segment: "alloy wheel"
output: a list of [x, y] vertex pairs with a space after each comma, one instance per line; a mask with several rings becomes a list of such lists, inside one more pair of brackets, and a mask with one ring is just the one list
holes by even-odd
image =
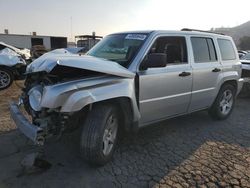
[[230, 113], [231, 110], [233, 105], [233, 101], [234, 99], [233, 94], [231, 90], [225, 90], [223, 93], [223, 94], [220, 101], [220, 110], [223, 115], [228, 115], [226, 114]]
[[113, 114], [108, 118], [107, 123], [107, 125], [104, 131], [103, 140], [103, 153], [105, 156], [109, 155], [112, 150], [113, 149], [115, 140], [116, 140], [118, 127], [118, 121], [117, 117]]
[[0, 70], [0, 88], [4, 88], [8, 86], [10, 84], [11, 80], [10, 75], [6, 72], [2, 70]]

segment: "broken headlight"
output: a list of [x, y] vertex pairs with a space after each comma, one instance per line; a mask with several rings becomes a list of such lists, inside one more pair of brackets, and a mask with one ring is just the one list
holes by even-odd
[[33, 110], [36, 111], [40, 111], [41, 109], [41, 105], [40, 105], [42, 98], [42, 87], [40, 86], [36, 86], [34, 87], [28, 92], [29, 98], [29, 103]]

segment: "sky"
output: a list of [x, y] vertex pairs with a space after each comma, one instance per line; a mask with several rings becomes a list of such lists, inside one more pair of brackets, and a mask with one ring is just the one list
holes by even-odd
[[3, 33], [4, 29], [8, 29], [10, 34], [29, 34], [34, 31], [39, 35], [45, 35], [66, 36], [71, 40], [73, 36], [83, 34], [91, 34], [94, 30], [97, 35], [106, 35], [114, 32], [136, 30], [149, 30], [153, 29], [174, 30], [178, 30], [182, 28], [192, 28], [205, 30], [217, 27], [232, 27], [241, 24], [250, 20], [249, 8], [250, 6], [250, 0], [160, 0], [0, 0], [0, 33]]

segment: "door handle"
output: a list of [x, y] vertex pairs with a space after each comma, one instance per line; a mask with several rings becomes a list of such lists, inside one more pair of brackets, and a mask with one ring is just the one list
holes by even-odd
[[181, 73], [180, 72], [179, 76], [182, 77], [190, 76], [192, 74], [189, 72], [185, 72], [185, 71]]
[[220, 72], [222, 70], [218, 68], [215, 68], [211, 71], [214, 72]]

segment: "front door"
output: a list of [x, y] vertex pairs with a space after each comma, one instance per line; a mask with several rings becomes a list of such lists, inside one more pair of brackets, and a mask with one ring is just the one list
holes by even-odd
[[141, 115], [140, 125], [144, 125], [173, 116], [186, 113], [190, 102], [191, 97], [192, 79], [192, 70], [190, 65], [188, 62], [187, 52], [186, 41], [185, 37], [159, 37], [152, 46], [148, 53], [166, 53], [167, 57], [167, 66], [160, 68], [148, 68], [147, 70], [143, 70], [139, 72], [139, 103]]

